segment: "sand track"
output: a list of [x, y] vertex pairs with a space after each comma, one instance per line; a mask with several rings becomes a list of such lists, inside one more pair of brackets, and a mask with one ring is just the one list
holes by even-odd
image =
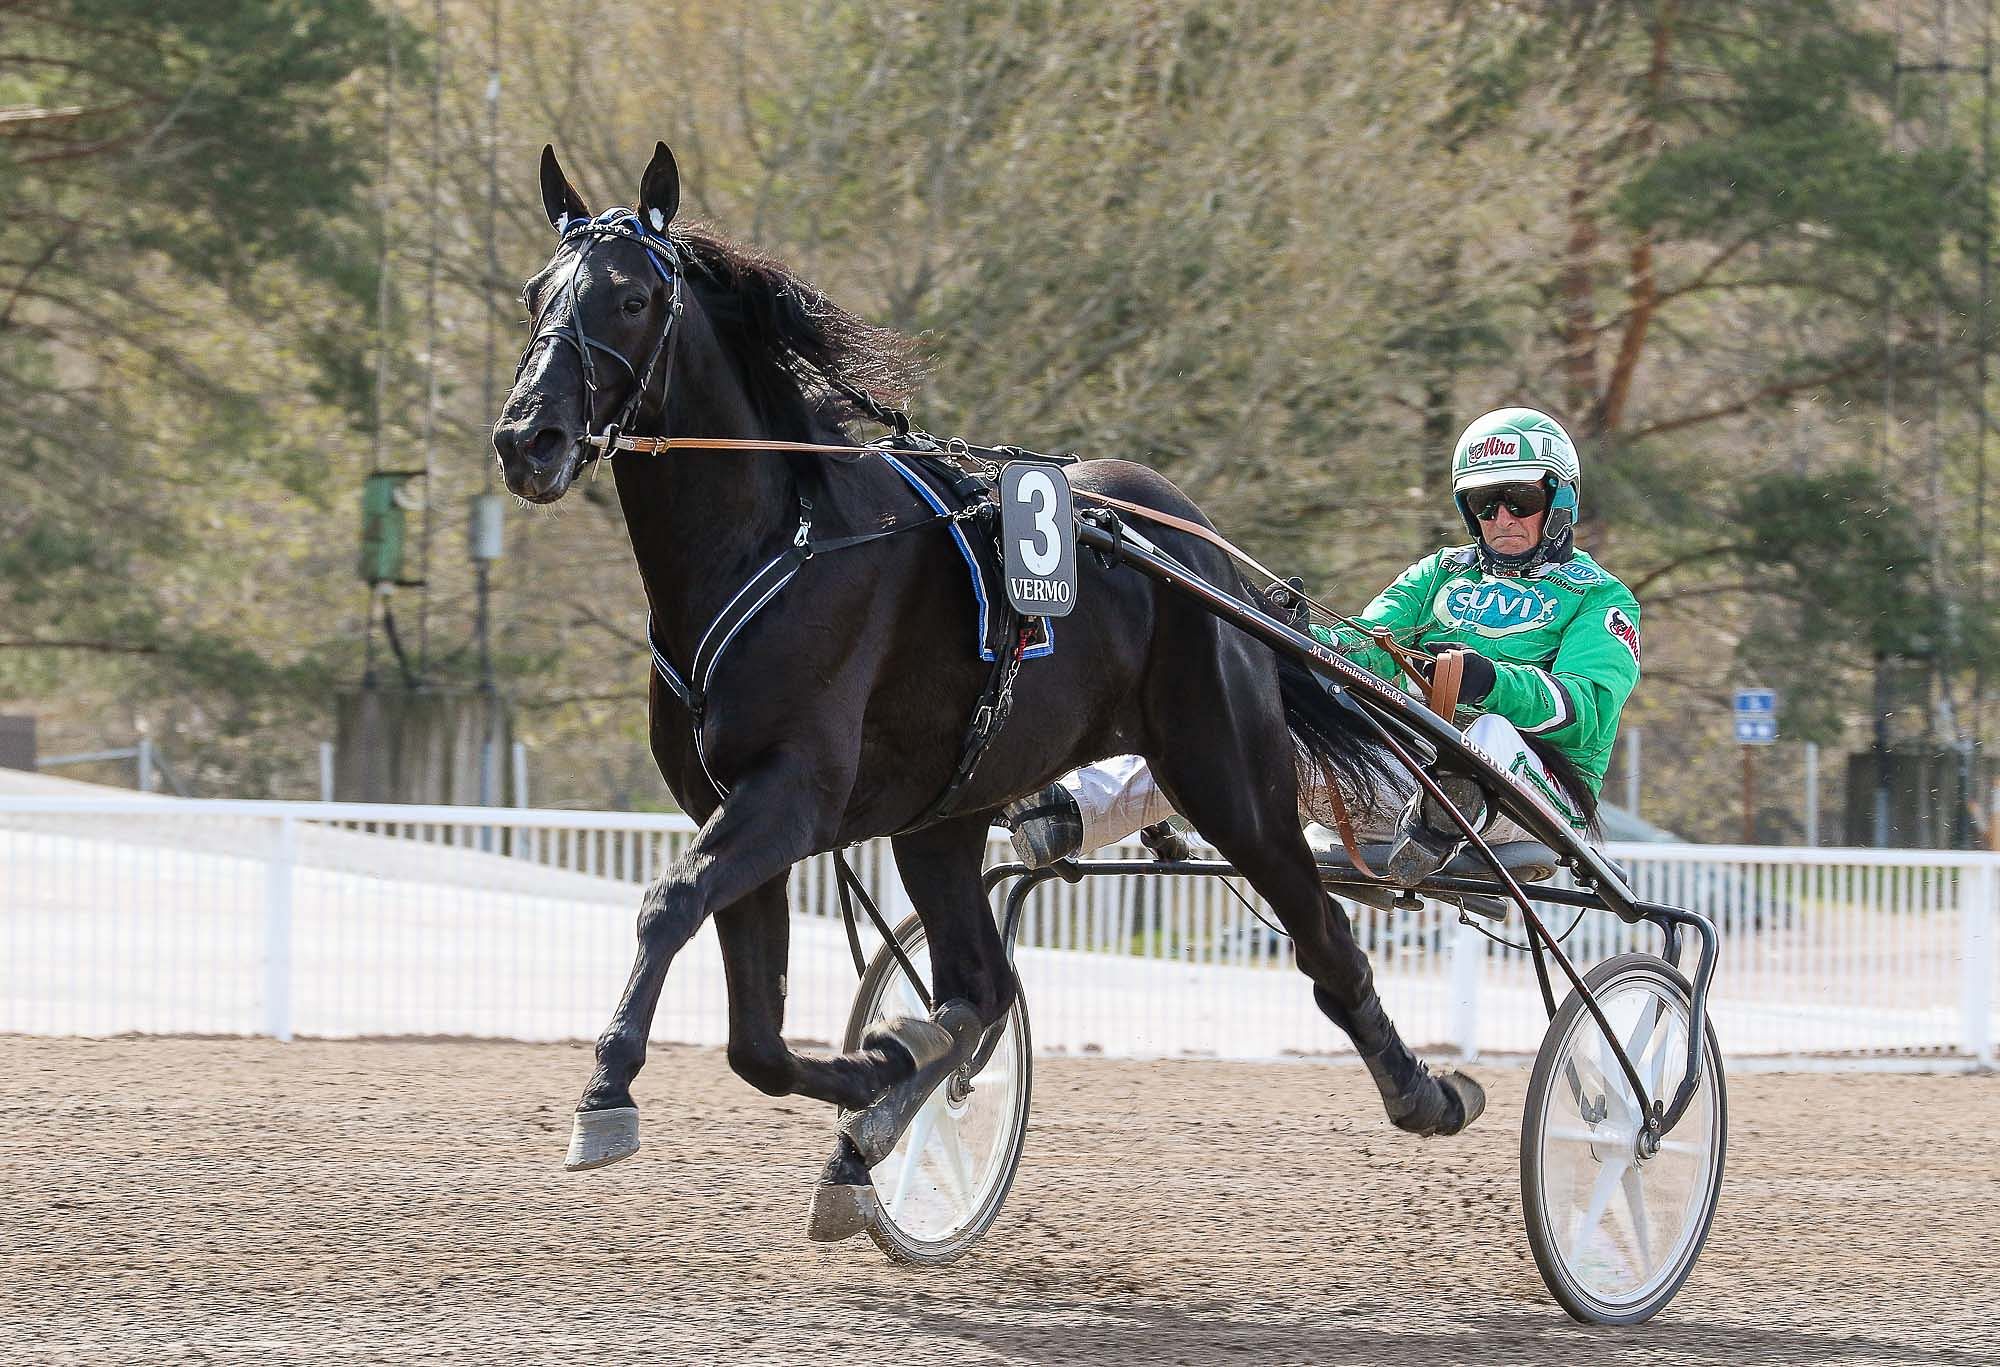
[[1570, 1322], [1541, 1289], [1521, 1226], [1515, 1160], [1524, 1072], [1483, 1067], [1492, 1107], [1471, 1135], [1421, 1142], [1391, 1131], [1356, 1067], [1039, 1060], [1027, 1158], [1007, 1211], [983, 1248], [953, 1270], [893, 1268], [865, 1239], [822, 1250], [801, 1236], [809, 1185], [829, 1148], [830, 1114], [813, 1102], [765, 1099], [734, 1079], [717, 1051], [658, 1048], [637, 1089], [648, 1127], [639, 1157], [595, 1174], [561, 1172], [567, 1115], [589, 1065], [582, 1047], [140, 1039], [81, 1041], [0, 1038], [0, 1361], [28, 1363], [287, 1362], [1336, 1363], [1989, 1363], [1999, 1358], [2000, 1078], [1752, 1074], [1731, 1079], [1732, 1153], [1721, 1213], [1703, 1263], [1664, 1317], [1640, 1331], [1587, 1330]]

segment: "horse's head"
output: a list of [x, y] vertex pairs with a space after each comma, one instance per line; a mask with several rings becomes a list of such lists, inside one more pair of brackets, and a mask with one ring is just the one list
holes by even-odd
[[667, 232], [678, 205], [680, 177], [670, 150], [660, 142], [642, 181], [637, 210], [616, 209], [594, 216], [564, 174], [551, 147], [544, 147], [540, 182], [546, 212], [561, 241], [548, 264], [527, 283], [522, 296], [534, 329], [493, 434], [508, 489], [531, 502], [550, 503], [562, 497], [588, 459], [607, 454], [590, 442], [662, 411], [672, 366], [672, 342], [682, 304], [682, 256]]

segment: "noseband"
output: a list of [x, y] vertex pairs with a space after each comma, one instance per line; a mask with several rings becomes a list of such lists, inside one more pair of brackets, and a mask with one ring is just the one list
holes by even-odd
[[[569, 321], [542, 328], [533, 335], [516, 368], [516, 383], [540, 344], [549, 339], [572, 346], [578, 354], [585, 393], [583, 453], [581, 464], [597, 459], [613, 450], [620, 433], [636, 411], [664, 357], [671, 376], [671, 352], [683, 306], [681, 258], [678, 245], [664, 233], [651, 232], [639, 215], [626, 208], [613, 208], [593, 218], [564, 221], [557, 256], [576, 246], [576, 259], [567, 281], [542, 310], [544, 317], [563, 296], [569, 297]], [[667, 320], [643, 367], [635, 367], [617, 348], [591, 337], [583, 327], [576, 292], [585, 258], [596, 245], [618, 238], [638, 244], [670, 292]], [[592, 428], [600, 388], [593, 353], [603, 353], [616, 361], [632, 384], [631, 392], [602, 433]]]

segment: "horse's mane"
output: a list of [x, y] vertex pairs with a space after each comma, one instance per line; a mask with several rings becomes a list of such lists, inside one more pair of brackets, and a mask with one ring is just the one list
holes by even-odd
[[912, 341], [897, 332], [868, 323], [831, 302], [823, 293], [780, 263], [699, 225], [676, 229], [675, 238], [691, 268], [689, 275], [721, 345], [730, 353], [753, 400], [770, 418], [843, 425], [864, 416], [852, 402], [827, 385], [831, 376], [891, 406], [906, 403], [921, 377], [921, 365]]

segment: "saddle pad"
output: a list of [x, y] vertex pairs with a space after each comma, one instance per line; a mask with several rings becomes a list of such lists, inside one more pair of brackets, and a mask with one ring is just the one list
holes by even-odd
[[[992, 603], [1002, 600], [997, 564], [982, 562], [960, 523], [950, 526], [950, 533], [967, 567], [977, 607], [976, 644], [979, 658], [989, 662], [995, 658]], [[944, 492], [932, 486], [931, 481], [899, 457], [884, 453], [884, 459], [935, 513], [945, 514], [956, 510], [947, 502]], [[1023, 619], [1031, 633], [1030, 644], [1023, 653], [1023, 660], [1050, 656], [1055, 649], [1051, 620], [1045, 616]]]

